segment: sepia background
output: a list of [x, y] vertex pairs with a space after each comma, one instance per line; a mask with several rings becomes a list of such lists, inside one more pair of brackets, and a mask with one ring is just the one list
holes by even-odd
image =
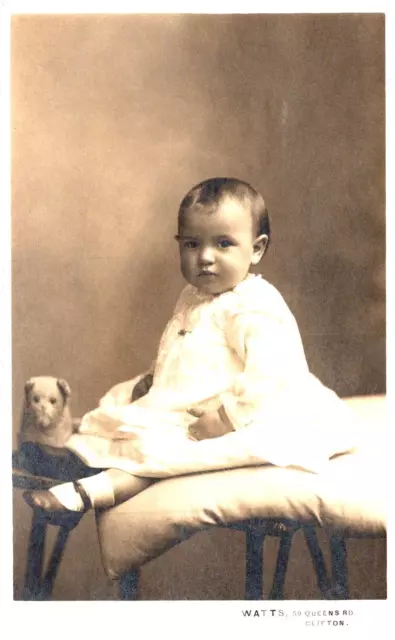
[[[376, 14], [269, 15], [21, 15], [13, 17], [11, 37], [12, 129], [12, 260], [14, 436], [18, 430], [25, 380], [34, 374], [66, 377], [72, 388], [72, 411], [76, 417], [93, 408], [109, 387], [138, 373], [152, 361], [160, 335], [182, 286], [174, 237], [178, 204], [190, 186], [206, 178], [227, 175], [247, 180], [264, 194], [272, 220], [272, 244], [259, 269], [280, 290], [298, 320], [311, 371], [342, 396], [385, 392], [385, 363], [384, 16]], [[238, 599], [243, 597], [243, 538], [236, 533], [214, 531], [199, 534], [143, 568], [143, 599]], [[102, 570], [93, 517], [89, 513], [72, 536], [53, 596], [60, 600], [112, 599], [113, 591]], [[355, 598], [385, 598], [385, 547], [382, 541], [350, 541], [351, 596]], [[303, 540], [298, 540], [290, 560], [286, 598], [319, 598]], [[15, 598], [21, 595], [30, 513], [18, 491], [14, 500], [14, 552]], [[268, 574], [273, 569], [275, 541], [269, 541]]]

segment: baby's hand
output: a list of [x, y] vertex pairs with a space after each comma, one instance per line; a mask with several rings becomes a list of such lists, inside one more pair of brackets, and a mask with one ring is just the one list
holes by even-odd
[[231, 424], [225, 420], [221, 419], [221, 415], [219, 411], [211, 411], [204, 414], [194, 423], [189, 427], [188, 432], [191, 439], [197, 440], [201, 440], [219, 437], [233, 431]]

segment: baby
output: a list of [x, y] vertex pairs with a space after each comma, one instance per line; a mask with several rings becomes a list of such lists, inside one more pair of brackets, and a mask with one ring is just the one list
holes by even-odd
[[250, 273], [251, 268], [259, 263], [269, 246], [270, 230], [268, 213], [262, 196], [246, 182], [230, 178], [213, 178], [198, 184], [182, 200], [179, 211], [177, 240], [182, 274], [187, 284], [163, 333], [155, 362], [148, 372], [114, 387], [102, 398], [99, 407], [84, 416], [78, 433], [71, 436], [66, 445], [89, 466], [101, 470], [95, 475], [57, 486], [48, 491], [24, 492], [28, 503], [49, 513], [80, 512], [93, 507], [107, 507], [133, 496], [157, 478], [205, 470], [266, 463], [284, 466], [297, 466], [316, 472], [333, 454], [353, 448], [352, 440], [335, 441], [334, 428], [349, 423], [346, 407], [335, 394], [320, 383], [309, 371], [296, 321], [280, 293], [261, 276]]

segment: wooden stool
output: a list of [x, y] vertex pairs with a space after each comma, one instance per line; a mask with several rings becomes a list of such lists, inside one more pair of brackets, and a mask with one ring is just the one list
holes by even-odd
[[[226, 528], [242, 531], [246, 534], [245, 571], [245, 600], [262, 600], [264, 563], [264, 544], [266, 536], [279, 536], [279, 546], [274, 577], [268, 600], [284, 600], [284, 589], [287, 567], [294, 534], [302, 529], [315, 570], [318, 586], [325, 599], [348, 599], [348, 582], [345, 538], [340, 535], [333, 535], [330, 541], [332, 564], [332, 579], [329, 579], [322, 551], [317, 539], [315, 526], [306, 526], [290, 521], [263, 520], [238, 523], [226, 526]], [[70, 532], [79, 524], [83, 514], [70, 526], [59, 526], [57, 538], [52, 552], [47, 570], [44, 575], [44, 551], [47, 528], [48, 524], [57, 525], [48, 518], [40, 515], [33, 509], [28, 546], [26, 571], [22, 600], [51, 600], [54, 584]], [[56, 479], [33, 475], [21, 469], [13, 468], [13, 487], [19, 489], [49, 489], [60, 481]], [[119, 582], [121, 600], [138, 600], [138, 591], [140, 570], [124, 573]]]
[[[48, 519], [41, 516], [33, 509], [28, 545], [24, 587], [21, 600], [47, 600], [51, 599], [54, 584], [70, 532], [78, 525], [83, 515], [70, 526], [59, 526], [56, 540], [47, 569], [44, 575], [44, 556], [47, 527], [51, 523]], [[28, 472], [18, 469], [13, 469], [13, 487], [19, 489], [49, 489], [60, 481], [45, 477], [34, 476]]]
[[[339, 535], [333, 535], [330, 540], [330, 544], [332, 563], [332, 579], [329, 578], [323, 554], [318, 541], [315, 526], [304, 526], [291, 521], [262, 520], [238, 523], [222, 526], [229, 529], [240, 530], [246, 533], [245, 577], [244, 600], [263, 600], [264, 549], [266, 535], [279, 537], [279, 550], [277, 555], [275, 572], [268, 600], [283, 600], [286, 574], [290, 552], [294, 535], [298, 530], [302, 529], [313, 564], [317, 580], [317, 584], [324, 598], [328, 600], [349, 598], [345, 539]], [[139, 595], [139, 583], [140, 569], [122, 574], [119, 583], [121, 600], [137, 600]]]

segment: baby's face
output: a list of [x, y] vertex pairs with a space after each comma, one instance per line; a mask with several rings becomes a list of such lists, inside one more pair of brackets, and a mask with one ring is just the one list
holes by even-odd
[[253, 223], [251, 215], [238, 203], [231, 199], [225, 199], [214, 212], [189, 212], [185, 215], [180, 231], [179, 248], [180, 252], [181, 270], [185, 280], [202, 292], [214, 295], [222, 293], [233, 288], [247, 276], [251, 264], [256, 264], [262, 255], [257, 248], [256, 238], [253, 232]]

